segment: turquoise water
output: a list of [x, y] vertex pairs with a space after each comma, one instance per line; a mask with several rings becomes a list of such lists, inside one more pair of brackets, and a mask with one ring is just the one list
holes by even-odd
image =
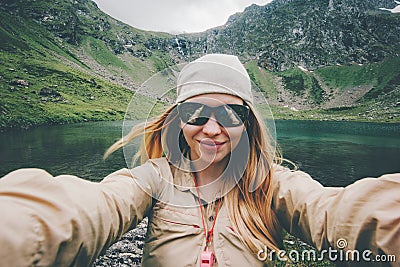
[[[277, 139], [284, 157], [296, 163], [300, 169], [306, 171], [326, 186], [344, 186], [360, 178], [368, 176], [376, 177], [384, 173], [400, 172], [400, 124], [386, 124], [343, 122], [282, 121], [276, 121]], [[93, 122], [87, 123], [67, 125], [47, 126], [26, 130], [16, 130], [0, 133], [0, 176], [18, 168], [34, 167], [44, 169], [54, 175], [69, 174], [92, 180], [100, 180], [108, 174], [126, 166], [122, 151], [117, 152], [104, 161], [102, 157], [105, 150], [112, 144], [121, 137], [122, 122]]]
[[297, 164], [300, 169], [306, 171], [314, 178], [327, 186], [344, 186], [363, 177], [376, 177], [386, 173], [400, 172], [400, 124], [394, 124], [360, 123], [352, 122], [285, 121], [276, 121], [277, 134], [277, 138], [284, 156]]

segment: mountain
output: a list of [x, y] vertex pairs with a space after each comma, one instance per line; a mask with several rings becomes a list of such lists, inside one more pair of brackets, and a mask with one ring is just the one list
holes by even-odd
[[[168, 66], [194, 59], [204, 54], [214, 52], [237, 54], [245, 64], [253, 81], [265, 92], [277, 118], [316, 119], [342, 119], [399, 122], [400, 91], [400, 37], [398, 33], [400, 16], [378, 8], [394, 8], [395, 2], [387, 0], [276, 0], [265, 6], [252, 5], [243, 12], [231, 16], [226, 24], [201, 33], [176, 35], [138, 30], [105, 14], [91, 0], [1, 0], [0, 5], [0, 128], [23, 127], [40, 124], [63, 123], [91, 120], [122, 119], [127, 105], [135, 89], [152, 75]], [[138, 106], [137, 118], [145, 116]], [[143, 97], [143, 104], [150, 97], [151, 93]]]
[[[12, 1], [2, 0], [0, 4], [0, 88], [1, 92], [0, 107], [0, 128], [21, 127], [28, 127], [39, 124], [60, 123], [95, 120], [123, 119], [126, 107], [130, 100], [135, 89], [153, 74], [166, 67], [183, 61], [173, 48], [174, 43], [170, 44], [173, 36], [163, 33], [154, 33], [139, 30], [122, 23], [110, 17], [99, 10], [93, 1], [85, 0], [77, 1], [61, 0], [57, 1], [25, 0]], [[144, 117], [139, 108], [137, 117]]]
[[300, 66], [310, 69], [314, 69], [329, 65], [344, 64], [351, 62], [362, 63], [380, 62], [388, 57], [399, 56], [400, 48], [400, 36], [397, 31], [400, 24], [400, 15], [378, 9], [382, 7], [392, 8], [397, 5], [391, 0], [275, 0], [270, 4], [263, 6], [252, 5], [243, 12], [231, 16], [226, 24], [193, 37], [189, 35], [185, 37], [192, 45], [192, 51], [201, 52], [205, 50], [209, 52], [221, 52], [238, 54], [246, 58], [257, 58], [260, 66], [273, 71], [281, 71]]

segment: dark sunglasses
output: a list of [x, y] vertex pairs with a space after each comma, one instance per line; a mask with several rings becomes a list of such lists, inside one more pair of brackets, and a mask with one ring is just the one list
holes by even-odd
[[207, 105], [199, 103], [193, 102], [183, 102], [179, 103], [177, 107], [179, 116], [182, 122], [192, 125], [198, 125], [198, 126], [206, 124], [212, 114], [214, 114], [216, 121], [221, 125], [225, 127], [233, 127], [242, 125], [248, 118], [249, 114], [249, 107], [245, 105], [231, 104], [227, 104], [215, 107], [211, 107]]

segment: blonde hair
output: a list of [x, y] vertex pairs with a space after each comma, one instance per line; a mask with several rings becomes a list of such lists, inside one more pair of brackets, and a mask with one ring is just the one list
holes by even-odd
[[[272, 208], [273, 185], [272, 181], [273, 177], [273, 163], [276, 162], [280, 163], [281, 159], [278, 153], [271, 153], [274, 149], [267, 127], [261, 117], [252, 106], [248, 104], [251, 110], [249, 118], [245, 125], [249, 143], [249, 152], [243, 176], [237, 179], [237, 184], [224, 198], [227, 204], [228, 215], [233, 225], [238, 231], [243, 243], [255, 254], [261, 249], [258, 245], [261, 243], [271, 249], [278, 250], [282, 244], [281, 229]], [[149, 122], [145, 122], [133, 127], [131, 131], [125, 136], [112, 145], [105, 153], [105, 158], [115, 151], [131, 142], [135, 138], [143, 135], [143, 142], [133, 158], [133, 162], [140, 158], [142, 164], [149, 159], [167, 156], [170, 161], [174, 154], [174, 149], [168, 146], [179, 135], [179, 149], [187, 150], [188, 146], [184, 138], [178, 125], [180, 119], [177, 117], [176, 104], [169, 108], [160, 116]], [[169, 150], [164, 152], [164, 147]]]
[[278, 150], [275, 153], [275, 148], [271, 142], [271, 136], [262, 118], [253, 107], [249, 105], [252, 112], [246, 125], [246, 129], [249, 140], [249, 154], [245, 171], [238, 183], [228, 194], [227, 200], [229, 215], [232, 222], [242, 237], [242, 241], [253, 253], [257, 253], [260, 249], [259, 244], [261, 243], [271, 249], [278, 250], [282, 245], [281, 227], [272, 209], [273, 187], [273, 163], [281, 163], [281, 158]]

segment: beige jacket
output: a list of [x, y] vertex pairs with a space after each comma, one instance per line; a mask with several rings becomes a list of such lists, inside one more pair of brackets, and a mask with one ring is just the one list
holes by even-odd
[[[143, 256], [142, 266], [199, 266], [199, 257], [205, 246], [205, 241], [199, 208], [195, 207], [197, 199], [191, 174], [169, 166], [163, 158], [150, 161], [132, 170], [123, 169], [109, 175], [100, 183], [95, 183], [67, 175], [53, 177], [45, 171], [37, 169], [24, 169], [15, 171], [0, 179], [0, 266], [88, 266], [114, 242], [130, 229], [135, 227], [144, 217], [149, 216], [149, 224]], [[291, 232], [320, 249], [338, 248], [338, 240], [345, 238], [347, 243], [345, 250], [371, 250], [374, 255], [379, 254], [395, 255], [400, 260], [400, 174], [385, 175], [379, 178], [362, 179], [345, 188], [335, 188], [323, 187], [303, 172], [291, 171], [280, 166], [274, 166], [274, 207], [283, 226]], [[215, 253], [218, 266], [263, 266], [267, 264], [248, 251], [240, 241], [237, 233], [230, 223], [223, 202], [216, 220], [212, 248]], [[381, 266], [381, 262], [371, 262], [371, 266]], [[345, 261], [344, 266], [358, 263]], [[399, 262], [391, 262], [391, 266], [399, 266]], [[216, 214], [207, 214], [207, 218]]]

